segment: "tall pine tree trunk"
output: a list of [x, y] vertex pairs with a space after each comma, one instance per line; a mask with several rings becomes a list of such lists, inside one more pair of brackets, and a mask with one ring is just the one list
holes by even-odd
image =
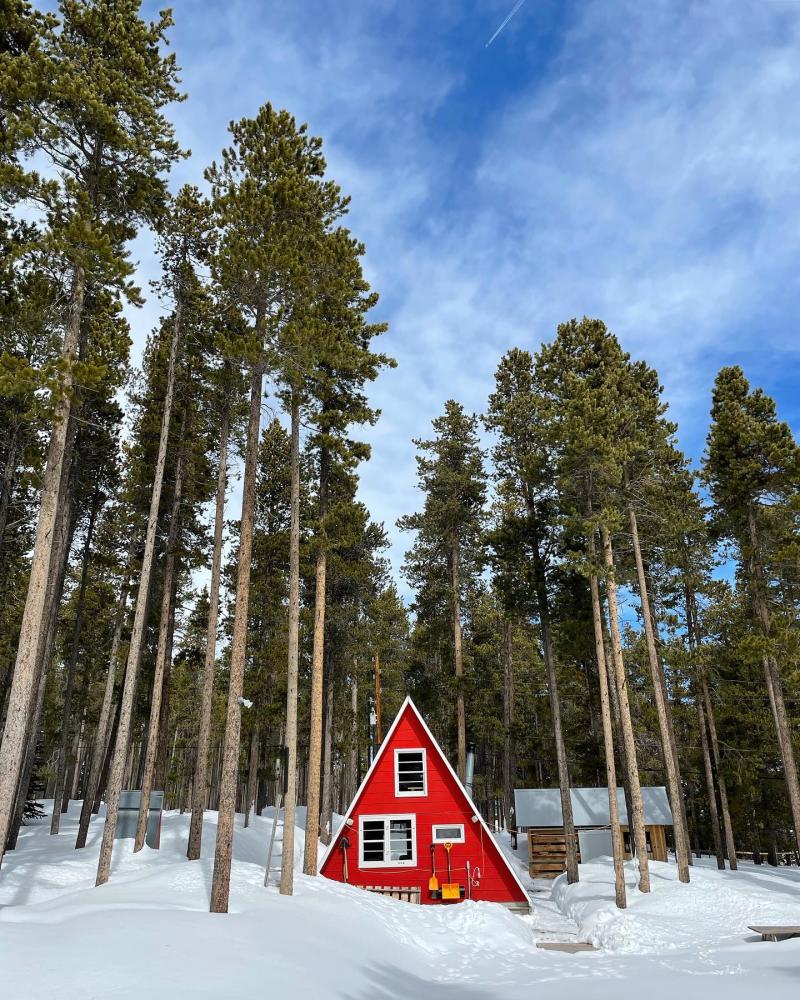
[[332, 812], [333, 806], [332, 783], [332, 749], [334, 694], [334, 665], [333, 658], [328, 654], [327, 659], [325, 698], [326, 703], [324, 717], [322, 775], [322, 787], [320, 829], [320, 837], [325, 845], [330, 843], [332, 832]]
[[[595, 644], [600, 692], [601, 712], [606, 766], [613, 859], [615, 876], [615, 901], [618, 908], [626, 908], [626, 891], [624, 873], [624, 848], [619, 816], [613, 732], [609, 694], [609, 682], [606, 661], [601, 609], [597, 576], [593, 573], [590, 577], [590, 586]], [[591, 553], [594, 557], [594, 540], [591, 539]]]
[[609, 608], [609, 619], [611, 635], [611, 647], [614, 671], [616, 676], [623, 739], [625, 743], [631, 801], [631, 814], [629, 824], [640, 873], [639, 888], [642, 892], [650, 892], [650, 882], [643, 808], [636, 750], [627, 689], [627, 679], [622, 654], [622, 645], [619, 626], [619, 617], [611, 537], [607, 527], [601, 528], [606, 574], [606, 591]]
[[248, 765], [248, 773], [246, 793], [246, 799], [244, 805], [244, 826], [246, 829], [249, 825], [251, 807], [255, 800], [257, 788], [259, 749], [259, 729], [257, 723], [252, 727]]
[[534, 580], [539, 616], [543, 652], [548, 682], [548, 689], [556, 753], [560, 796], [565, 839], [567, 874], [568, 883], [575, 883], [579, 880], [578, 863], [578, 839], [575, 829], [570, 788], [570, 778], [562, 727], [560, 703], [551, 630], [549, 599], [545, 569], [541, 548], [536, 511], [529, 505], [532, 528], [531, 539]]
[[254, 367], [252, 375], [238, 552], [235, 606], [230, 662], [228, 697], [223, 757], [219, 791], [218, 822], [210, 905], [211, 912], [228, 912], [231, 862], [236, 800], [238, 784], [242, 706], [239, 701], [242, 695], [246, 654], [250, 583], [255, 509], [263, 376], [263, 363], [259, 360]]
[[111, 718], [115, 680], [126, 610], [132, 561], [135, 549], [135, 536], [133, 532], [126, 560], [126, 568], [115, 616], [115, 621], [103, 698], [99, 714], [94, 746], [81, 810], [75, 848], [79, 849], [85, 847], [94, 801], [99, 789], [100, 780], [109, 745], [109, 729]]
[[454, 657], [456, 684], [457, 762], [457, 773], [460, 781], [464, 784], [466, 768], [466, 727], [463, 670], [462, 634], [460, 592], [460, 555], [458, 538], [454, 538], [451, 547], [451, 579], [454, 649]]
[[[780, 673], [776, 660], [770, 652], [763, 657], [766, 686], [782, 760], [797, 848], [800, 852], [800, 785]], [[755, 513], [751, 508], [748, 515], [748, 524], [750, 539], [750, 550], [747, 567], [753, 607], [765, 638], [769, 640], [771, 636], [771, 622], [765, 594], [764, 572], [759, 558], [760, 544], [757, 528]]]
[[61, 742], [55, 787], [53, 795], [54, 801], [51, 821], [50, 834], [54, 835], [59, 833], [61, 811], [66, 811], [59, 808], [59, 803], [65, 787], [68, 759], [70, 730], [72, 719], [72, 702], [79, 647], [83, 624], [85, 600], [92, 541], [99, 504], [99, 491], [95, 489], [82, 555], [81, 574], [76, 604], [75, 618], [62, 705], [61, 732]]
[[667, 789], [673, 820], [673, 833], [675, 841], [676, 859], [680, 882], [689, 883], [689, 847], [687, 833], [683, 821], [682, 791], [678, 764], [673, 748], [668, 717], [671, 713], [669, 702], [664, 693], [663, 674], [657, 653], [654, 622], [651, 616], [651, 608], [639, 537], [637, 519], [633, 508], [629, 507], [629, 517], [637, 575], [641, 610], [644, 627], [647, 652], [658, 722]]
[[350, 769], [349, 792], [350, 802], [354, 798], [358, 788], [359, 780], [359, 740], [358, 717], [358, 681], [356, 671], [356, 664], [354, 664], [351, 680], [351, 699], [352, 729], [351, 733], [352, 745], [350, 755]]
[[503, 760], [502, 764], [503, 774], [504, 805], [507, 828], [516, 827], [516, 821], [511, 822], [514, 815], [514, 776], [515, 770], [513, 740], [514, 710], [513, 661], [513, 628], [511, 620], [507, 618], [504, 623], [503, 648], [503, 708], [504, 730]]
[[36, 672], [37, 684], [27, 730], [23, 763], [15, 798], [15, 804], [7, 842], [9, 848], [15, 847], [22, 820], [30, 782], [33, 772], [47, 678], [52, 660], [60, 606], [76, 522], [72, 484], [68, 468], [64, 468], [67, 481], [52, 553], [51, 573], [46, 598], [45, 608], [47, 623], [37, 654]]
[[[179, 453], [177, 457], [173, 499], [168, 535], [165, 549], [162, 598], [157, 648], [152, 688], [143, 779], [141, 788], [140, 803], [133, 851], [138, 852], [143, 848], [146, 837], [151, 795], [153, 789], [161, 722], [161, 710], [164, 678], [167, 668], [167, 661], [171, 654], [170, 635], [174, 602], [174, 586], [177, 564], [176, 549], [179, 527], [183, 472], [183, 446], [179, 444]], [[181, 427], [181, 441], [185, 427]]]
[[161, 494], [163, 485], [175, 384], [175, 378], [181, 338], [182, 304], [178, 297], [174, 319], [158, 453], [155, 467], [143, 558], [140, 576], [120, 707], [120, 714], [114, 751], [110, 767], [106, 800], [106, 815], [95, 884], [100, 885], [108, 881], [117, 820], [119, 799], [128, 752], [136, 686], [145, 637], [147, 613], [156, 541]]
[[209, 598], [209, 611], [204, 664], [201, 685], [201, 700], [197, 747], [192, 785], [192, 808], [187, 853], [188, 860], [200, 859], [203, 818], [208, 790], [208, 757], [210, 740], [216, 649], [225, 501], [227, 481], [227, 456], [229, 425], [229, 412], [227, 408], [223, 412], [219, 442], [219, 462], [216, 497], [214, 533], [214, 543]]
[[37, 656], [47, 625], [47, 592], [55, 537], [63, 499], [63, 476], [70, 436], [70, 416], [73, 402], [74, 366], [80, 342], [81, 324], [86, 288], [86, 276], [82, 266], [76, 265], [73, 272], [62, 351], [63, 368], [55, 410], [40, 500], [40, 506], [26, 598], [18, 640], [18, 648], [0, 751], [0, 863], [3, 855], [13, 815], [16, 793], [24, 758], [26, 737], [38, 687]]
[[701, 687], [705, 713], [705, 720], [707, 724], [714, 764], [716, 771], [727, 856], [731, 870], [737, 870], [738, 865], [726, 784], [722, 769], [721, 754], [720, 754], [713, 708], [705, 672], [701, 668]]
[[317, 856], [320, 828], [320, 790], [321, 772], [324, 659], [326, 596], [327, 546], [325, 520], [327, 512], [327, 483], [329, 457], [325, 446], [320, 449], [319, 502], [318, 506], [319, 526], [318, 549], [316, 561], [316, 572], [310, 710], [310, 724], [308, 758], [308, 776], [306, 826], [305, 830], [303, 872], [309, 875], [317, 875]]
[[[19, 421], [15, 419], [8, 444], [2, 479], [0, 483], [0, 569], [2, 568], [5, 551], [5, 536], [9, 507], [14, 488], [17, 466], [17, 441], [19, 429]], [[2, 708], [2, 698], [0, 698], [0, 711]]]
[[716, 798], [714, 779], [706, 727], [705, 713], [701, 693], [695, 689], [695, 697], [698, 719], [698, 726], [701, 742], [701, 748], [709, 809], [709, 820], [718, 869], [725, 870], [725, 861], [720, 830], [719, 815]]
[[286, 724], [285, 739], [288, 750], [281, 870], [280, 894], [293, 895], [295, 814], [297, 790], [297, 718], [299, 639], [299, 590], [300, 578], [299, 555], [300, 531], [300, 473], [299, 432], [300, 418], [299, 395], [296, 387], [291, 394], [291, 507], [289, 565], [289, 595]]

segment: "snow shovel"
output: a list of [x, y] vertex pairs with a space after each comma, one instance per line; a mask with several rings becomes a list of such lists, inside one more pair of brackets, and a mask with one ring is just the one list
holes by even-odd
[[435, 845], [433, 842], [430, 846], [431, 860], [432, 874], [429, 880], [428, 888], [430, 892], [436, 892], [439, 888], [439, 882], [435, 870]]
[[451, 875], [450, 854], [452, 847], [452, 842], [447, 842], [443, 845], [447, 855], [447, 882], [442, 883], [442, 900], [459, 900], [461, 897], [461, 889], [459, 884], [451, 881]]

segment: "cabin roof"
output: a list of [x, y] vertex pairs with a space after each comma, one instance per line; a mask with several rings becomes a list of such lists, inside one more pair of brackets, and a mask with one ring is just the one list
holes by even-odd
[[[559, 789], [555, 788], [540, 789], [515, 789], [515, 819], [517, 827], [563, 827], [563, 820]], [[608, 791], [606, 787], [594, 788], [571, 788], [571, 797], [575, 827], [604, 826], [610, 823]], [[641, 788], [646, 825], [672, 825], [673, 821], [666, 790], [663, 786], [650, 786]], [[623, 788], [617, 788], [620, 823], [627, 825], [628, 820]]]

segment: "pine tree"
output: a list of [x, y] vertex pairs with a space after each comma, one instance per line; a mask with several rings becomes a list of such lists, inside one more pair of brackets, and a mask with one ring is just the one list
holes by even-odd
[[206, 171], [213, 190], [217, 219], [224, 232], [214, 263], [215, 278], [225, 294], [253, 325], [248, 357], [251, 365], [250, 410], [247, 439], [233, 638], [232, 642], [223, 770], [211, 905], [212, 912], [227, 912], [241, 726], [240, 698], [243, 687], [249, 595], [249, 582], [262, 388], [265, 368], [274, 371], [285, 392], [292, 423], [294, 516], [290, 554], [293, 581], [290, 587], [289, 686], [286, 736], [290, 746], [290, 767], [285, 822], [284, 859], [291, 866], [295, 756], [291, 753], [293, 736], [292, 699], [296, 699], [297, 629], [297, 596], [299, 592], [299, 427], [302, 385], [308, 360], [314, 358], [314, 337], [309, 336], [307, 298], [319, 237], [344, 208], [336, 186], [319, 180], [325, 169], [320, 140], [307, 136], [305, 125], [298, 128], [292, 116], [266, 105], [254, 119], [245, 119], [231, 126], [234, 145], [223, 152], [223, 162]]
[[[556, 512], [552, 500], [554, 487], [552, 467], [546, 441], [537, 425], [541, 407], [537, 405], [532, 358], [528, 352], [513, 349], [501, 361], [496, 374], [495, 391], [490, 397], [486, 423], [488, 428], [497, 432], [499, 439], [493, 453], [501, 490], [510, 498], [512, 515], [506, 518], [505, 533], [511, 528], [512, 537], [505, 539], [505, 551], [529, 558], [532, 571], [521, 576], [518, 569], [516, 576], [529, 582], [530, 596], [525, 598], [538, 614], [543, 654], [547, 672], [565, 838], [568, 882], [578, 881], [578, 843], [573, 820], [569, 770], [561, 719], [561, 709], [555, 661], [547, 576], [548, 555], [553, 553], [554, 516]], [[518, 500], [521, 510], [519, 514], [514, 513], [514, 499]]]
[[464, 782], [466, 761], [466, 728], [462, 634], [462, 611], [463, 591], [474, 579], [482, 558], [480, 539], [484, 516], [486, 481], [482, 453], [477, 436], [477, 418], [466, 414], [460, 404], [450, 400], [445, 405], [445, 413], [433, 421], [434, 439], [413, 441], [419, 452], [417, 458], [418, 480], [426, 499], [423, 512], [401, 518], [398, 527], [418, 533], [415, 545], [406, 557], [405, 573], [413, 585], [420, 586], [426, 573], [446, 574], [440, 581], [449, 592], [456, 702], [457, 774]]
[[754, 620], [761, 637], [761, 656], [768, 695], [783, 765], [795, 837], [800, 850], [800, 785], [783, 690], [784, 683], [779, 663], [782, 647], [781, 635], [783, 628], [780, 594], [783, 568], [775, 561], [784, 541], [780, 516], [783, 512], [796, 521], [797, 499], [800, 494], [800, 451], [788, 425], [777, 418], [774, 401], [758, 389], [752, 391], [740, 367], [722, 368], [715, 382], [704, 471], [715, 507], [713, 513], [716, 531], [736, 545], [752, 608]]
[[[6, 838], [37, 678], [37, 650], [44, 625], [55, 530], [60, 514], [61, 484], [68, 450], [72, 396], [88, 281], [110, 283], [135, 299], [135, 291], [128, 281], [132, 270], [121, 249], [123, 241], [134, 235], [138, 224], [156, 216], [165, 197], [164, 175], [180, 153], [162, 109], [177, 98], [175, 56], [162, 57], [160, 49], [172, 20], [167, 12], [149, 26], [138, 17], [139, 0], [63, 0], [58, 31], [51, 23], [42, 28], [36, 51], [26, 60], [1, 58], [0, 89], [13, 95], [18, 125], [27, 136], [24, 152], [44, 154], [62, 178], [39, 189], [54, 222], [46, 244], [49, 251], [60, 256], [72, 272], [65, 314], [61, 377], [54, 398], [54, 413], [25, 609], [0, 756], [0, 859]], [[105, 43], [110, 36], [116, 40], [113, 49]]]
[[360, 460], [370, 457], [368, 447], [348, 437], [351, 425], [374, 424], [378, 414], [369, 407], [364, 392], [365, 383], [376, 378], [381, 365], [390, 363], [389, 359], [370, 350], [370, 342], [386, 326], [366, 323], [366, 313], [377, 304], [377, 295], [371, 293], [362, 273], [360, 258], [364, 250], [344, 229], [337, 229], [323, 242], [322, 285], [317, 302], [322, 348], [311, 386], [314, 408], [315, 433], [311, 442], [317, 451], [318, 477], [318, 520], [316, 544], [314, 631], [313, 636], [307, 802], [303, 868], [306, 874], [316, 874], [320, 806], [322, 741], [323, 691], [327, 559], [330, 542], [328, 534], [328, 491], [332, 464], [339, 463], [350, 472]]

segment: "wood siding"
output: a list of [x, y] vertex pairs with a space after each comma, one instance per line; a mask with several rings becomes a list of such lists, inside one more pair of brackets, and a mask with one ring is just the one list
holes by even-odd
[[[564, 828], [537, 828], [528, 830], [529, 873], [532, 878], [554, 878], [566, 870], [566, 851]], [[668, 861], [666, 834], [666, 827], [651, 825], [645, 828], [648, 841], [648, 856], [652, 861]], [[631, 857], [629, 848], [626, 842], [626, 861]], [[621, 826], [623, 835], [628, 834], [628, 826]], [[600, 827], [587, 827], [582, 829], [603, 829]], [[580, 863], [580, 850], [577, 857]]]

